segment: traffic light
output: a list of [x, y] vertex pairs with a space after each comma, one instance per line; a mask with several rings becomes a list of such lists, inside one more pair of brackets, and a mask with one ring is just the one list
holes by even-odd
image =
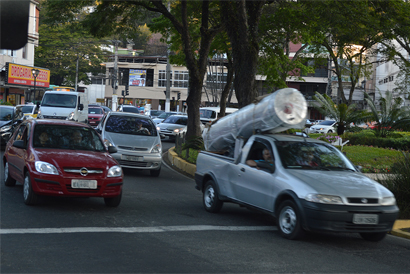
[[122, 91], [122, 95], [124, 98], [125, 94], [125, 91], [123, 89]]
[[179, 91], [177, 95], [177, 99], [179, 102], [180, 98], [181, 93]]
[[125, 96], [128, 96], [129, 94], [129, 87], [127, 84], [125, 87]]

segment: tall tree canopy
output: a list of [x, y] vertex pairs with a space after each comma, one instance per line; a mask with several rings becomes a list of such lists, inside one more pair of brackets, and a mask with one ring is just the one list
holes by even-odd
[[56, 85], [61, 85], [74, 86], [75, 84], [77, 61], [78, 57], [78, 82], [82, 82], [85, 84], [91, 84], [87, 73], [91, 73], [95, 75], [104, 72], [101, 64], [106, 60], [107, 54], [102, 48], [102, 42], [90, 35], [78, 26], [73, 26], [77, 23], [68, 23], [66, 24], [60, 24], [53, 26], [45, 24], [40, 24], [39, 29], [39, 44], [35, 52], [35, 65], [39, 67], [50, 68], [50, 83]]

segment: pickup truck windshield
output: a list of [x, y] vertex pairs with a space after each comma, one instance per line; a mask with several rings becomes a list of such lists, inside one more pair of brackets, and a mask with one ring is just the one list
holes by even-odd
[[355, 171], [356, 169], [338, 149], [330, 145], [318, 143], [301, 142], [279, 141], [275, 143], [282, 163], [285, 168], [292, 169], [313, 169], [336, 170], [350, 170]]

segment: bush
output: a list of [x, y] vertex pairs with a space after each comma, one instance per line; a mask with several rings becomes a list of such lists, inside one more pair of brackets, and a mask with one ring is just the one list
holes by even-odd
[[410, 138], [406, 135], [401, 134], [399, 133], [395, 133], [391, 134], [391, 137], [384, 138], [375, 136], [371, 134], [367, 131], [363, 131], [360, 133], [347, 133], [343, 134], [343, 140], [348, 139], [350, 145], [364, 145], [383, 148], [392, 148], [397, 150], [408, 151], [410, 150]]
[[395, 175], [388, 176], [386, 173], [380, 181], [380, 183], [386, 186], [395, 196], [397, 204], [400, 210], [400, 219], [410, 219], [410, 153], [402, 152], [402, 157], [399, 157], [396, 163], [392, 165], [390, 173]]

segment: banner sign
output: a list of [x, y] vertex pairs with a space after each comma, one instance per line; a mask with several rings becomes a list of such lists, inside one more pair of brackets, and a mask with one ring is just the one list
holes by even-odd
[[145, 80], [146, 82], [146, 70], [144, 70], [130, 69], [129, 76], [129, 86], [144, 86], [146, 85]]
[[5, 84], [11, 84], [27, 86], [34, 86], [34, 78], [31, 71], [34, 68], [39, 70], [39, 74], [36, 79], [36, 87], [40, 87], [44, 88], [49, 87], [50, 79], [50, 70], [46, 69], [26, 66], [7, 62], [6, 65], [6, 75]]

